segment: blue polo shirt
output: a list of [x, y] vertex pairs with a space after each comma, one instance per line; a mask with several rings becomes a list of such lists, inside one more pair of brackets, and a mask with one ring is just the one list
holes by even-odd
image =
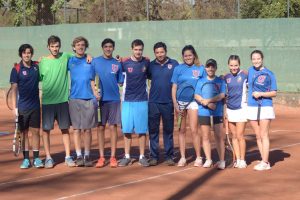
[[[211, 82], [216, 84], [220, 90], [220, 95], [222, 92], [225, 96], [226, 89], [226, 85], [224, 80], [219, 77], [216, 77], [212, 80], [208, 80], [207, 77], [203, 77], [203, 78], [199, 80], [196, 87], [195, 94], [197, 94], [203, 97], [201, 90], [202, 86], [207, 82]], [[197, 104], [199, 105], [198, 110], [198, 115], [201, 116], [208, 116], [212, 115], [213, 116], [217, 116], [222, 117], [223, 115], [223, 108], [224, 104], [223, 100], [216, 102], [216, 108], [215, 110], [211, 110], [207, 107], [202, 105], [203, 104]]]
[[91, 63], [89, 65], [86, 61], [86, 56], [85, 56], [81, 58], [74, 56], [68, 60], [68, 66], [67, 66], [70, 73], [71, 80], [71, 84], [70, 99], [83, 99], [87, 100], [95, 98], [94, 97], [91, 85], [91, 80], [93, 80]]
[[128, 58], [124, 61], [122, 63], [122, 67], [124, 76], [125, 76], [124, 80], [123, 91], [123, 101], [136, 102], [142, 101], [146, 101], [148, 100], [147, 87], [147, 72], [150, 62], [149, 60], [144, 57], [139, 61], [134, 61], [130, 58]]
[[164, 64], [160, 64], [157, 60], [154, 60], [150, 63], [148, 71], [148, 79], [152, 80], [151, 81], [151, 84], [149, 98], [149, 102], [160, 103], [171, 103], [172, 101], [172, 94], [171, 96], [172, 86], [171, 79], [175, 68], [178, 64], [179, 63], [175, 60], [168, 58], [166, 62]]
[[226, 74], [224, 77], [227, 87], [227, 99], [226, 104], [227, 102], [227, 108], [234, 110], [241, 109], [241, 108], [246, 106], [246, 102], [247, 86], [246, 88], [247, 82], [247, 76], [248, 76], [246, 72], [242, 70], [241, 70], [235, 75], [234, 75], [231, 73]]
[[38, 65], [32, 62], [30, 67], [26, 67], [24, 66], [22, 60], [19, 64], [20, 66], [19, 71], [18, 73], [16, 67], [13, 67], [11, 71], [10, 79], [10, 83], [17, 83], [18, 87], [18, 102], [17, 106], [20, 111], [24, 111], [41, 108], [40, 107], [39, 90], [39, 69]]
[[123, 83], [123, 77], [121, 64], [117, 60], [113, 58], [107, 59], [102, 56], [93, 59], [91, 65], [92, 63], [92, 66], [93, 76], [97, 75], [100, 79], [99, 84], [100, 82], [101, 92], [101, 101], [112, 101], [119, 102], [120, 100], [120, 95], [118, 83]]
[[[254, 97], [252, 96], [253, 90], [253, 83], [254, 79], [257, 75], [257, 73], [266, 73], [270, 75], [271, 81], [271, 86], [270, 91], [277, 91], [277, 87], [276, 78], [274, 74], [270, 70], [265, 67], [259, 71], [254, 68], [256, 67], [253, 66], [248, 69], [248, 106], [254, 107], [258, 107], [258, 103]], [[273, 106], [272, 98], [263, 98], [262, 101], [262, 107], [267, 106]]]

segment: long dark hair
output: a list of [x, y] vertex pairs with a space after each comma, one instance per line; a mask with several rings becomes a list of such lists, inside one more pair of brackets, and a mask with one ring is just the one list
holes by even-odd
[[196, 66], [200, 66], [201, 64], [198, 56], [197, 53], [192, 45], [186, 45], [182, 50], [182, 56], [184, 55], [185, 51], [189, 51], [187, 50], [191, 51], [195, 58], [194, 63]]

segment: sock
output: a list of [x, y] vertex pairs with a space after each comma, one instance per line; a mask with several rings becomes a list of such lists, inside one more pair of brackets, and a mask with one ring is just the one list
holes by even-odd
[[76, 149], [76, 153], [77, 157], [82, 157], [81, 149], [80, 151], [78, 151]]
[[130, 154], [125, 154], [125, 158], [130, 159]]
[[85, 150], [84, 154], [86, 158], [87, 155], [87, 158], [90, 154], [90, 151], [87, 150]]
[[139, 159], [143, 159], [144, 157], [144, 155], [140, 154]]
[[29, 151], [28, 150], [24, 150], [23, 153], [24, 160], [25, 159], [29, 159]]
[[33, 155], [34, 159], [39, 158], [39, 150], [33, 150]]

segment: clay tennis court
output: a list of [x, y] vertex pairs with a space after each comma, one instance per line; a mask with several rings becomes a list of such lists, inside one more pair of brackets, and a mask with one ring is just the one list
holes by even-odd
[[[257, 200], [255, 199], [270, 200], [284, 199], [293, 200], [300, 199], [300, 125], [299, 121], [300, 115], [300, 108], [276, 105], [276, 119], [272, 122], [270, 135], [271, 143], [270, 161], [272, 166], [272, 170], [259, 172], [252, 170], [259, 157], [254, 134], [248, 124], [246, 132], [247, 146], [247, 161], [249, 165], [247, 169], [226, 169], [221, 171], [213, 168], [207, 169], [193, 167], [192, 162], [195, 159], [190, 134], [187, 135], [187, 157], [190, 162], [188, 166], [182, 168], [165, 166], [162, 162], [156, 167], [143, 168], [136, 162], [129, 167], [112, 169], [108, 166], [100, 169], [94, 168], [69, 168], [64, 165], [64, 154], [61, 136], [57, 127], [51, 136], [51, 151], [57, 164], [54, 169], [37, 169], [33, 168], [26, 170], [18, 169], [23, 156], [14, 157], [11, 149], [14, 127], [14, 120], [12, 115], [6, 107], [4, 99], [0, 98], [0, 111], [1, 115], [0, 124], [0, 199], [7, 199], [110, 199], [140, 199], [144, 200], [151, 199], [218, 199], [222, 200], [231, 199]], [[96, 162], [98, 155], [96, 140], [96, 129], [93, 133], [92, 155]], [[118, 153], [118, 159], [123, 156], [123, 138], [119, 132]], [[138, 141], [134, 138], [132, 155], [138, 156]], [[176, 152], [178, 158], [178, 133], [174, 132]], [[106, 153], [109, 157], [109, 132], [106, 136]], [[43, 148], [40, 155], [44, 158]]]

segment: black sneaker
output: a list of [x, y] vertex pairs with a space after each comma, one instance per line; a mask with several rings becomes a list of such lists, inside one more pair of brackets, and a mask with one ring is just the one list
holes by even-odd
[[78, 156], [76, 160], [75, 161], [76, 166], [79, 167], [83, 167], [85, 163], [84, 164], [84, 160], [82, 156]]
[[149, 161], [149, 165], [152, 166], [156, 166], [158, 163], [157, 159], [151, 158]]
[[174, 160], [170, 158], [168, 159], [164, 162], [167, 166], [174, 166], [175, 164]]
[[93, 162], [91, 158], [89, 157], [91, 156], [85, 156], [84, 161], [84, 166], [87, 167], [93, 167]]

